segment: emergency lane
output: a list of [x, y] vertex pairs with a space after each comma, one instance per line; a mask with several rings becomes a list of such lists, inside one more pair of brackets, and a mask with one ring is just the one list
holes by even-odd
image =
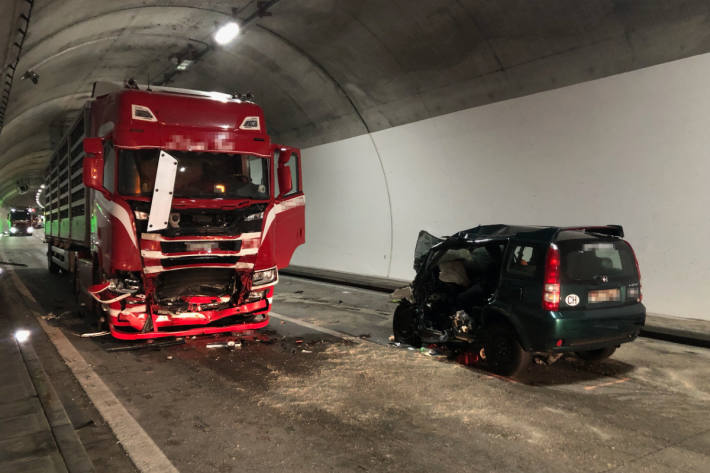
[[[623, 348], [615, 358], [594, 368], [567, 359], [549, 367], [533, 367], [534, 381], [512, 384], [454, 363], [441, 362], [411, 350], [386, 347], [391, 320], [387, 309], [394, 304], [381, 294], [282, 277], [274, 309], [289, 320], [273, 319], [263, 339], [243, 337], [240, 347], [206, 347], [239, 339], [232, 336], [187, 338], [184, 344], [154, 349], [107, 351], [127, 343], [104, 338], [87, 339], [76, 336], [88, 329], [77, 316], [69, 278], [48, 274], [41, 241], [33, 238], [1, 238], [0, 259], [28, 264], [13, 269], [40, 304], [45, 322], [60, 328], [72, 345], [179, 471], [383, 471], [405, 469], [409, 471], [603, 471], [640, 471], [654, 464], [654, 471], [675, 471], [680, 456], [687, 471], [708, 464], [708, 414], [705, 408], [710, 397], [708, 351], [643, 339]], [[355, 342], [317, 331], [321, 327], [353, 337]]]

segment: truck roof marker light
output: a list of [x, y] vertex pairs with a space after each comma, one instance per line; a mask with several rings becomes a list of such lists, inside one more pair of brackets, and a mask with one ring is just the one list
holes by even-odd
[[214, 40], [220, 45], [225, 45], [231, 42], [239, 34], [240, 28], [236, 22], [232, 21], [225, 24], [218, 29], [214, 35]]
[[139, 120], [151, 122], [157, 122], [157, 119], [151, 110], [147, 107], [140, 105], [132, 104], [132, 119]]

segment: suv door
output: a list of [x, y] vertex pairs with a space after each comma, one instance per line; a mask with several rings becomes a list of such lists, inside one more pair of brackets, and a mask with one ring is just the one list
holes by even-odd
[[511, 240], [508, 244], [503, 263], [502, 273], [497, 298], [499, 302], [506, 307], [522, 330], [520, 336], [526, 339], [530, 328], [541, 322], [543, 318], [543, 311], [541, 311], [542, 295], [542, 275], [544, 271], [545, 258], [547, 247], [541, 243], [521, 240]]

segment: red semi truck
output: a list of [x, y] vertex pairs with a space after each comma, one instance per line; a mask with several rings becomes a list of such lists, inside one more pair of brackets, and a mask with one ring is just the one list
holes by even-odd
[[96, 83], [93, 96], [54, 152], [48, 172], [45, 208], [45, 229], [49, 270], [73, 273], [75, 288], [88, 312], [107, 323], [113, 336], [120, 339], [142, 339], [249, 330], [266, 326], [279, 268], [287, 266], [296, 247], [304, 243], [305, 209], [299, 149], [272, 143], [266, 129], [262, 108], [250, 101], [224, 94], [167, 88], [142, 89]]

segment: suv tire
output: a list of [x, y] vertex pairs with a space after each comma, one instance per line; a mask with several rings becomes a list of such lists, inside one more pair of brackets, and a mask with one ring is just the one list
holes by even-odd
[[401, 343], [405, 343], [415, 347], [421, 347], [421, 340], [417, 334], [416, 323], [417, 318], [415, 309], [413, 305], [406, 301], [402, 301], [396, 309], [393, 318], [393, 332], [395, 341]]
[[501, 324], [496, 324], [489, 327], [483, 343], [486, 365], [490, 371], [500, 375], [512, 377], [517, 375], [530, 364], [531, 358], [531, 354], [523, 349], [513, 328], [509, 326]]
[[608, 347], [605, 348], [594, 350], [576, 352], [577, 356], [583, 360], [592, 362], [599, 361], [603, 360], [611, 356], [615, 351], [617, 347]]

